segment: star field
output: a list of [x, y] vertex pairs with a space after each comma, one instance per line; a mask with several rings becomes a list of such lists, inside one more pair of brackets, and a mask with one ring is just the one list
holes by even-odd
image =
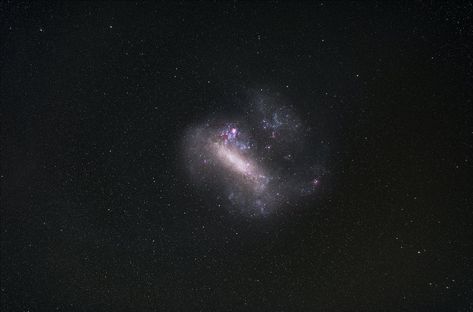
[[471, 171], [473, 148], [473, 55], [472, 3], [374, 2], [167, 2], [47, 2], [7, 1], [1, 5], [0, 91], [1, 95], [0, 311], [471, 311], [473, 307], [473, 181]]

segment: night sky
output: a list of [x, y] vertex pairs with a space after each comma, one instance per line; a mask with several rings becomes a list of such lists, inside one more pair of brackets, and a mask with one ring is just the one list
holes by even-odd
[[[104, 3], [69, 2], [63, 3], [6, 1], [0, 5], [1, 37], [1, 311], [473, 311], [473, 176], [471, 172], [473, 144], [473, 2], [438, 3], [354, 2], [305, 2], [297, 4], [274, 2]], [[251, 121], [241, 129], [262, 143], [264, 136], [252, 105], [264, 102], [265, 107], [277, 105], [273, 112], [288, 109], [298, 118], [287, 131], [303, 126], [303, 132], [268, 132], [280, 143], [278, 153], [252, 159], [259, 176], [253, 180], [238, 173], [240, 159], [227, 154], [227, 136], [239, 132], [242, 119]], [[241, 183], [251, 184], [254, 180], [263, 185], [251, 194]], [[254, 144], [247, 157], [264, 154], [262, 146]], [[214, 161], [209, 170], [198, 162]], [[265, 173], [256, 163], [274, 168]], [[305, 178], [314, 182], [309, 193]], [[231, 187], [239, 188], [237, 202]], [[285, 191], [283, 201], [274, 199]], [[275, 185], [270, 193], [265, 186]]]

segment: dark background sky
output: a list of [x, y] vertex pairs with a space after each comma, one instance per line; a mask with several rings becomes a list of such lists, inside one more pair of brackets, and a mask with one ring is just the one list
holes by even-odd
[[[1, 3], [1, 247], [1, 311], [142, 311], [146, 310], [177, 311], [473, 311], [473, 265], [472, 136], [473, 54], [472, 3], [439, 4], [379, 2], [306, 2], [293, 5], [275, 2], [177, 3], [60, 3], [11, 1]], [[287, 213], [269, 218], [250, 219], [230, 214], [224, 207], [194, 189], [187, 178], [178, 145], [187, 126], [214, 112], [234, 111], [251, 92], [261, 89], [284, 98], [323, 139], [330, 148], [325, 166], [329, 173], [315, 199], [287, 209]]]

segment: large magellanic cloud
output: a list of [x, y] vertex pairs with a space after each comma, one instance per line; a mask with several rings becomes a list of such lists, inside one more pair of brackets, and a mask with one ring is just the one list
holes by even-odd
[[230, 119], [225, 116], [209, 118], [202, 123], [191, 126], [185, 133], [183, 150], [185, 163], [193, 184], [207, 192], [215, 193], [219, 198], [225, 198], [226, 206], [247, 216], [262, 216], [271, 214], [313, 193], [323, 181], [326, 172], [312, 136], [313, 127], [305, 124], [290, 106], [275, 103], [274, 98], [266, 95], [258, 94], [241, 111], [239, 116]]

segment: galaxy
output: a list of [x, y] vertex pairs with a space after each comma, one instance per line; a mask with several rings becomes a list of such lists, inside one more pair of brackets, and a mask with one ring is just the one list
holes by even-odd
[[[218, 196], [226, 197], [225, 206], [232, 211], [238, 211], [243, 215], [255, 217], [270, 215], [289, 208], [303, 197], [309, 198], [323, 182], [328, 170], [322, 165], [328, 151], [320, 142], [315, 142], [311, 128], [301, 120], [293, 109], [280, 103], [274, 104], [276, 97], [264, 94], [262, 90], [252, 95], [247, 106], [241, 110], [240, 117], [229, 120], [223, 116], [189, 127], [184, 136], [183, 145], [184, 161], [194, 186], [204, 188]], [[320, 150], [324, 150], [324, 157], [321, 156]], [[319, 153], [314, 152], [318, 149]]]

